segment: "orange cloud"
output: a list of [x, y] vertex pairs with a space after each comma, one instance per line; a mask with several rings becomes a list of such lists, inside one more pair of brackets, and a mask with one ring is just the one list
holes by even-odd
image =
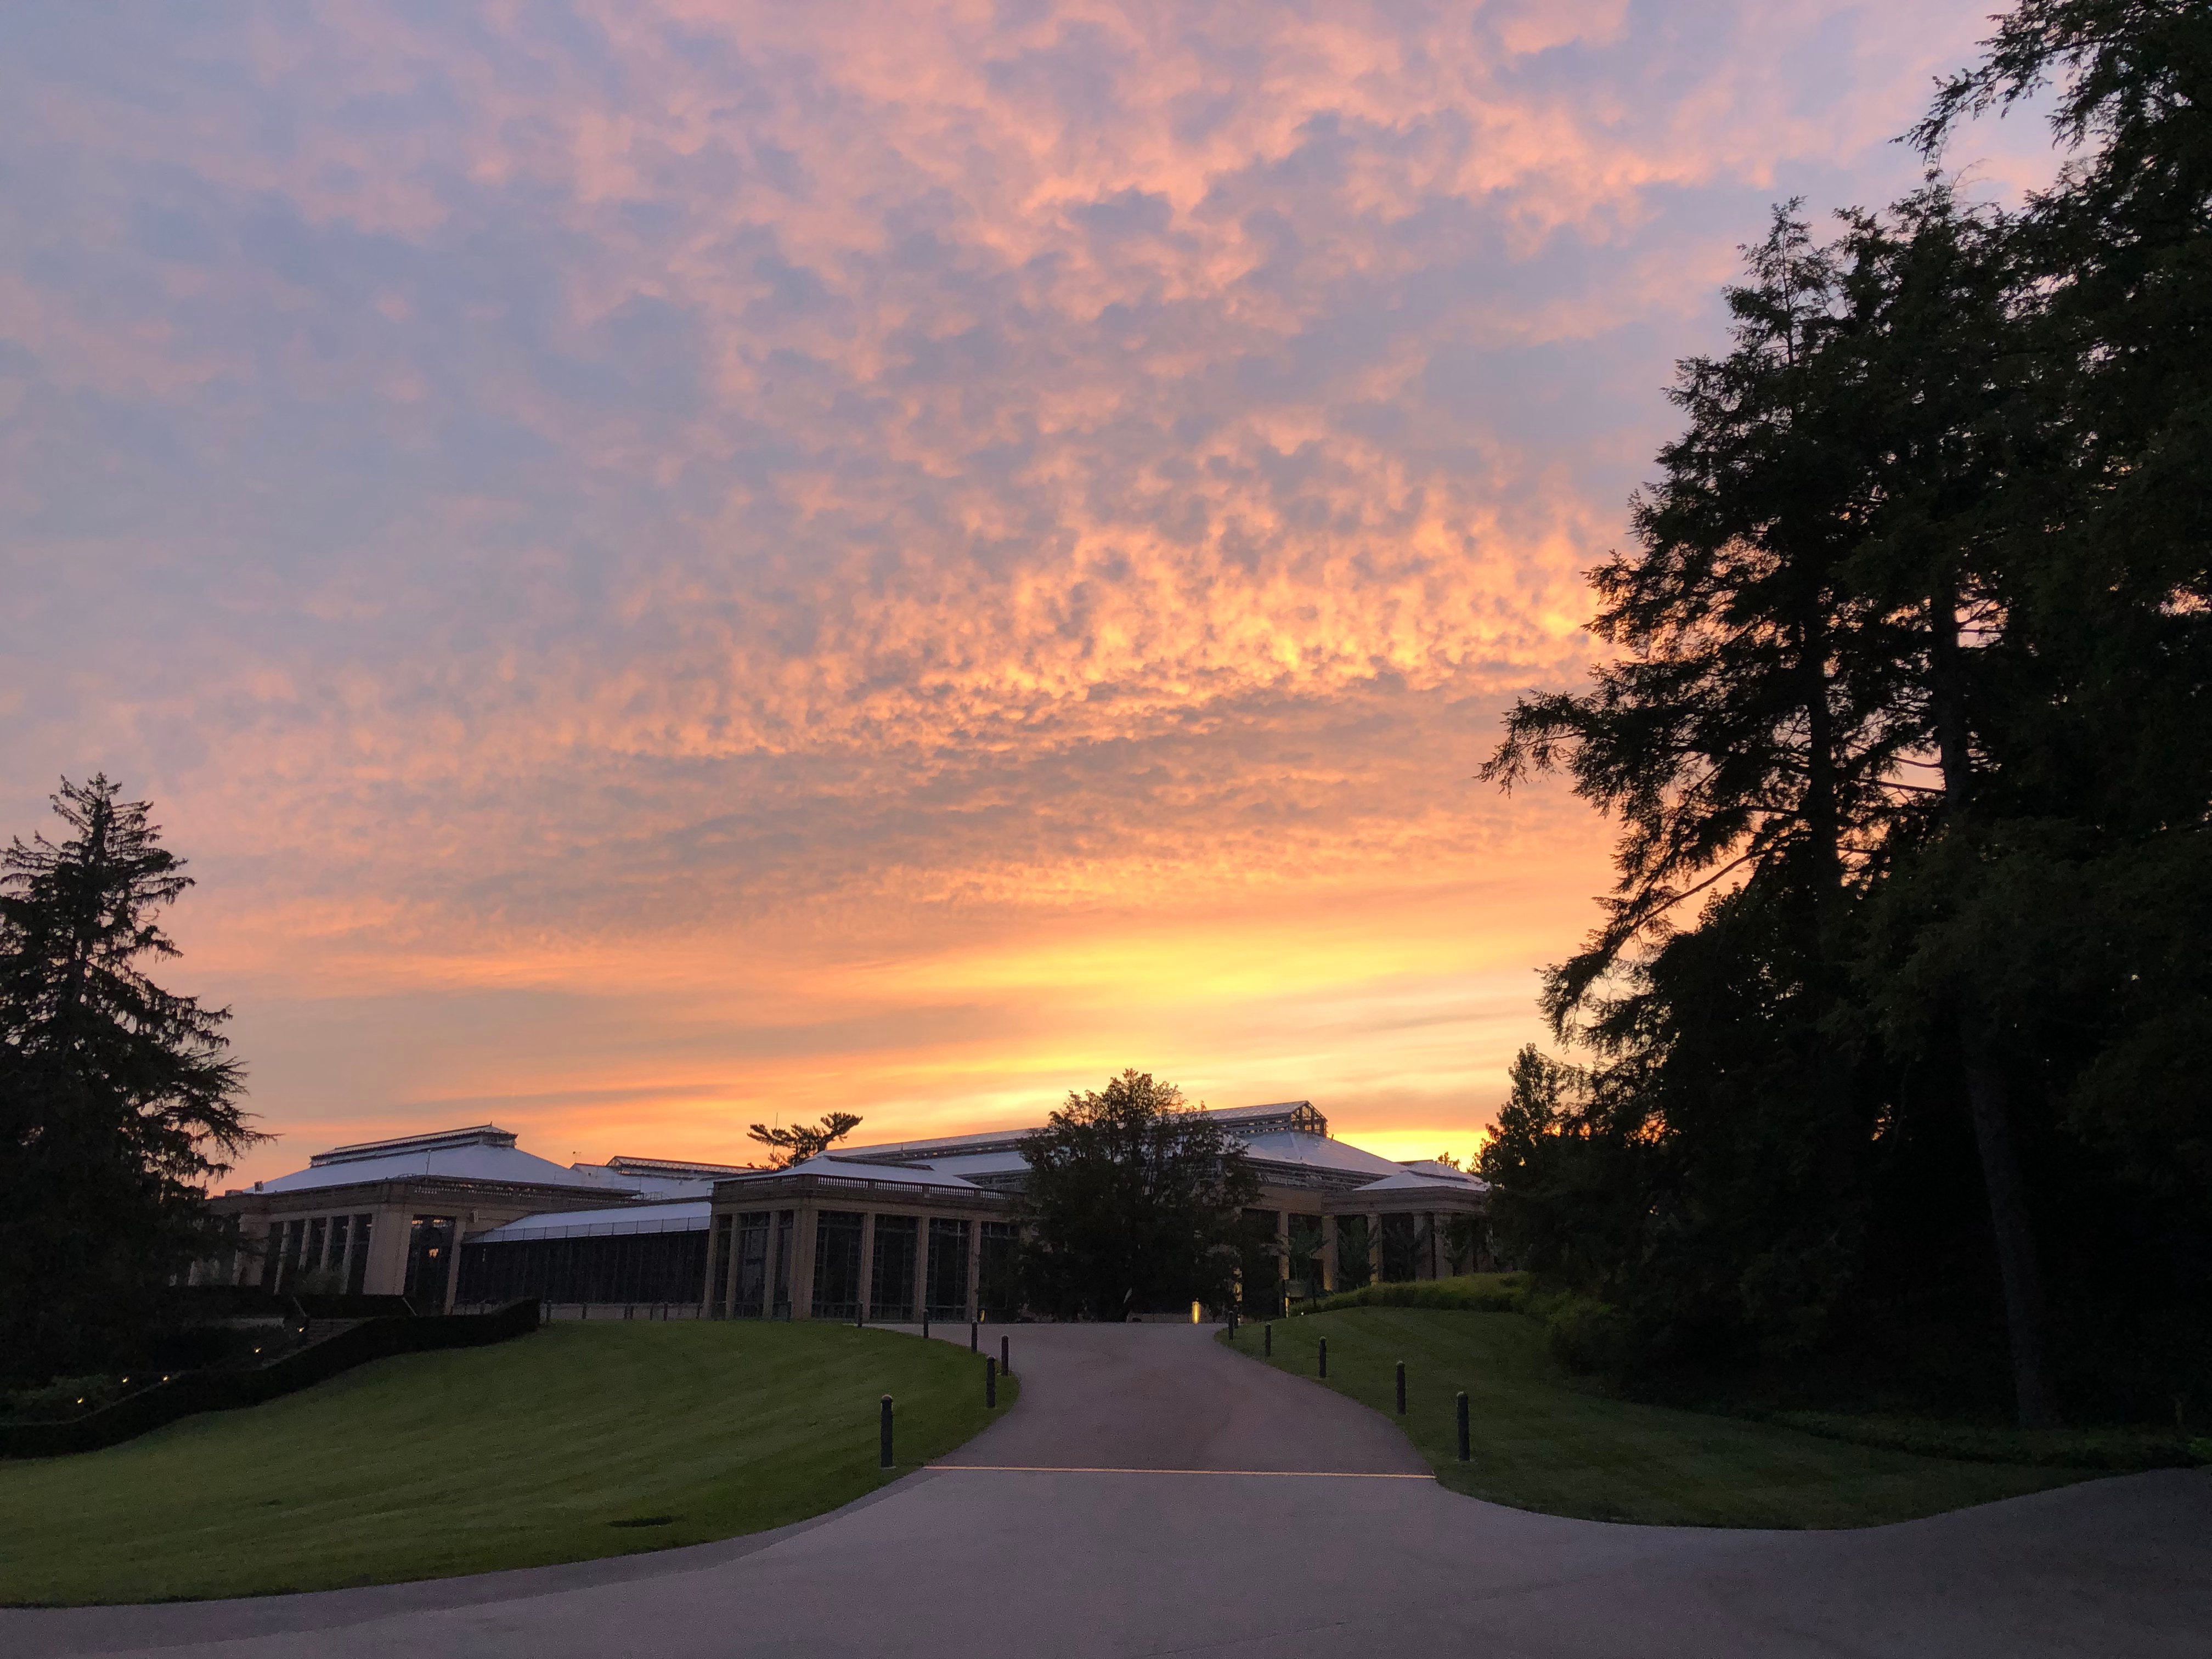
[[1218, 1103], [1310, 1095], [1342, 1129], [1411, 1155], [1474, 1147], [1511, 1048], [1536, 1033], [1531, 972], [1579, 937], [1605, 877], [1604, 828], [1553, 789], [1504, 800], [1471, 782], [1512, 695], [1583, 671], [1582, 571], [1622, 532], [1621, 502], [1664, 428], [1670, 361], [1713, 338], [1712, 289], [1776, 193], [1875, 199], [1911, 179], [1890, 138], [1980, 27], [1979, 5], [1744, 5], [1697, 19], [1619, 4], [879, 4], [834, 9], [686, 1], [410, 11], [357, 1], [256, 17], [179, 11], [127, 56], [64, 8], [25, 28], [0, 83], [15, 167], [0, 201], [0, 828], [33, 829], [46, 779], [103, 767], [149, 794], [204, 881], [179, 919], [188, 979], [235, 1004], [258, 1110], [291, 1139], [250, 1167], [264, 1175], [318, 1144], [465, 1116], [512, 1121], [543, 1150], [743, 1155], [743, 1121], [852, 1107], [886, 1135], [1033, 1119], [1066, 1089], [1137, 1063]]

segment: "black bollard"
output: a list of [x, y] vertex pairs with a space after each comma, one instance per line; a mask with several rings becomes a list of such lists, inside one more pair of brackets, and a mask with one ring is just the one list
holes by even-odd
[[1263, 1325], [1263, 1351], [1267, 1357], [1272, 1357], [1272, 1322]]
[[1471, 1460], [1469, 1426], [1468, 1402], [1467, 1393], [1463, 1389], [1456, 1395], [1457, 1460], [1464, 1463]]
[[888, 1393], [881, 1397], [880, 1413], [880, 1443], [881, 1467], [887, 1470], [894, 1467], [893, 1442], [893, 1397]]
[[926, 1341], [930, 1336], [930, 1322], [926, 1311], [922, 1320], [922, 1329], [921, 1333]]
[[995, 1358], [986, 1356], [986, 1400], [987, 1408], [995, 1408], [998, 1366]]
[[1012, 1374], [1010, 1360], [1010, 1338], [1002, 1334], [999, 1368], [1002, 1375], [1011, 1377]]
[[971, 1320], [970, 1336], [970, 1345], [971, 1352], [976, 1352], [978, 1347], [978, 1328], [976, 1322]]
[[1397, 1414], [1403, 1416], [1407, 1412], [1406, 1373], [1405, 1363], [1401, 1360], [1396, 1363], [1395, 1377], [1395, 1397]]
[[1328, 1346], [1326, 1338], [1322, 1337], [1319, 1341], [1318, 1359], [1318, 1376], [1322, 1378], [1326, 1378], [1328, 1372]]
[[1239, 1328], [1238, 1310], [1232, 1304], [1228, 1315], [1228, 1328], [1232, 1342], [1236, 1340]]

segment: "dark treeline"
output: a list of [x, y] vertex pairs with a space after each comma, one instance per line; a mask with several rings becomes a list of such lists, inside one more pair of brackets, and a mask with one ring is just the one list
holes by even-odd
[[1495, 1184], [1499, 1242], [1524, 1263], [1612, 1304], [1611, 1362], [1641, 1378], [1793, 1374], [1899, 1400], [1965, 1406], [2006, 1399], [2031, 1427], [2073, 1415], [2166, 1415], [2206, 1389], [2212, 1304], [2212, 8], [2197, 0], [2026, 0], [1910, 136], [1934, 167], [1966, 118], [2041, 93], [2069, 158], [2055, 186], [2010, 213], [1966, 203], [1942, 177], [1884, 211], [1849, 210], [1819, 236], [1792, 203], [1747, 256], [1727, 355], [1683, 362], [1672, 395], [1685, 424], [1633, 508], [1634, 545], [1594, 571], [1597, 634], [1614, 652], [1586, 691], [1523, 699], [1486, 775], [1506, 786], [1554, 766], [1622, 826], [1603, 927], [1546, 981], [1545, 1012], [1583, 1064], [1524, 1053], [1483, 1171]]

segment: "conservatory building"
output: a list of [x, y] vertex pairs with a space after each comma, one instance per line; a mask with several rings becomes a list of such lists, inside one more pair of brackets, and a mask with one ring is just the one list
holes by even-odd
[[[579, 1314], [683, 1311], [713, 1317], [911, 1321], [1013, 1317], [1018, 1311], [1014, 1275], [1027, 1129], [843, 1148], [777, 1171], [632, 1157], [561, 1167], [520, 1151], [512, 1133], [484, 1127], [332, 1150], [302, 1171], [216, 1201], [239, 1214], [252, 1246], [222, 1271], [229, 1283], [405, 1295], [422, 1311], [534, 1298]], [[1261, 1188], [1247, 1215], [1239, 1298], [1249, 1313], [1277, 1313], [1285, 1300], [1383, 1279], [1431, 1279], [1486, 1265], [1486, 1186], [1444, 1164], [1394, 1162], [1335, 1139], [1310, 1103], [1301, 1101], [1206, 1113], [1243, 1147]]]

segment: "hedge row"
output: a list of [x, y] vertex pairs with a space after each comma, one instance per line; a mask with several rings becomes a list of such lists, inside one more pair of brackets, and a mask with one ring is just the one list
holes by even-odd
[[308, 1387], [366, 1362], [405, 1352], [489, 1345], [533, 1332], [539, 1324], [540, 1305], [534, 1298], [477, 1316], [374, 1317], [258, 1368], [191, 1371], [76, 1419], [59, 1422], [0, 1423], [0, 1459], [61, 1455], [111, 1446], [198, 1412], [246, 1407]]

